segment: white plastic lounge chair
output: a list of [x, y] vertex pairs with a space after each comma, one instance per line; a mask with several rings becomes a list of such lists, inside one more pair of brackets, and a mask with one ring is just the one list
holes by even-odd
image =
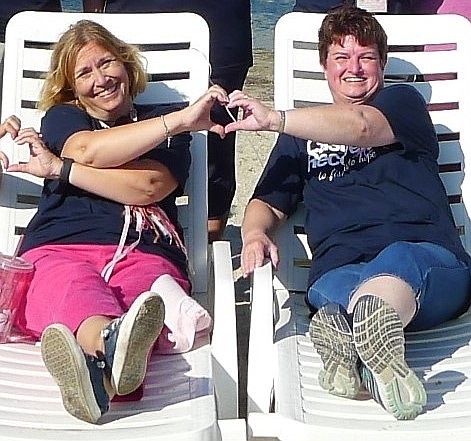
[[[137, 402], [113, 403], [102, 425], [91, 425], [75, 419], [64, 410], [59, 390], [42, 363], [39, 346], [22, 342], [0, 345], [0, 440], [87, 440], [91, 439], [114, 440], [242, 440], [246, 438], [245, 420], [238, 420], [238, 382], [234, 290], [229, 242], [216, 242], [210, 257], [207, 244], [206, 149], [206, 132], [193, 133], [191, 178], [187, 187], [187, 197], [182, 199], [180, 216], [185, 232], [193, 274], [194, 295], [212, 311], [215, 320], [212, 338], [200, 338], [189, 353], [180, 355], [164, 356], [154, 355], [151, 360], [143, 399]], [[2, 119], [14, 113], [20, 117], [24, 127], [39, 127], [41, 114], [34, 108], [42, 83], [41, 76], [48, 69], [51, 45], [68, 26], [81, 18], [88, 18], [99, 22], [125, 41], [140, 45], [146, 59], [151, 82], [138, 101], [148, 103], [194, 102], [207, 88], [209, 68], [208, 62], [209, 38], [208, 27], [201, 17], [190, 13], [131, 15], [24, 12], [13, 17], [7, 26]], [[26, 175], [4, 173], [0, 191], [0, 251], [11, 255], [16, 247], [19, 235], [35, 211], [42, 181]], [[6, 136], [0, 145], [13, 162], [27, 160], [27, 148], [16, 147]]]
[[[273, 275], [270, 263], [255, 272], [252, 289], [252, 309], [248, 363], [248, 433], [253, 439], [308, 440], [415, 440], [471, 440], [471, 316], [467, 315], [429, 331], [408, 334], [406, 348], [408, 362], [424, 383], [428, 396], [428, 402], [423, 413], [413, 421], [397, 421], [372, 400], [354, 401], [330, 395], [319, 386], [317, 377], [322, 364], [308, 337], [308, 309], [304, 302], [310, 255], [303, 231], [303, 212], [302, 206], [282, 229], [277, 238], [281, 260], [279, 270]], [[388, 82], [408, 81], [426, 97], [440, 141], [440, 168], [458, 229], [467, 250], [471, 251], [470, 222], [465, 205], [471, 208], [471, 179], [464, 165], [470, 166], [471, 133], [469, 119], [471, 114], [470, 71], [466, 64], [471, 54], [471, 24], [460, 16], [377, 16], [387, 32], [390, 49], [387, 71]], [[279, 20], [275, 33], [275, 107], [284, 109], [331, 102], [331, 97], [318, 60], [316, 38], [323, 14], [289, 13]], [[451, 49], [445, 51], [423, 52], [422, 46], [449, 42]]]

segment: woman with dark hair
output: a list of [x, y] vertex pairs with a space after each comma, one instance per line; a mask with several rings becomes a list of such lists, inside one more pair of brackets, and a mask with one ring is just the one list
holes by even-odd
[[278, 249], [273, 239], [273, 231], [303, 202], [306, 210], [305, 229], [313, 256], [308, 283], [306, 300], [313, 313], [309, 335], [323, 362], [319, 384], [330, 393], [347, 398], [356, 398], [362, 382], [381, 405], [398, 419], [414, 419], [422, 410], [427, 398], [424, 386], [405, 360], [404, 327], [411, 331], [431, 328], [466, 312], [470, 302], [470, 256], [465, 252], [456, 228], [443, 184], [440, 178], [437, 160], [439, 151], [437, 136], [424, 99], [414, 87], [403, 83], [384, 88], [384, 71], [387, 60], [387, 35], [373, 15], [363, 9], [346, 6], [331, 10], [325, 17], [319, 31], [319, 58], [333, 98], [332, 104], [279, 111], [271, 109], [238, 91], [230, 94], [230, 105], [243, 108], [243, 119], [226, 126], [225, 130], [276, 130], [280, 135], [245, 212], [242, 228], [241, 267], [246, 275], [262, 265], [268, 256], [276, 267], [279, 260]]

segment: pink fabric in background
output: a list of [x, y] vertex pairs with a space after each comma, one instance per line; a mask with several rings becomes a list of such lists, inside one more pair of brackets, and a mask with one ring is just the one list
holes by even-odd
[[453, 13], [455, 14], [459, 14], [471, 20], [471, 0], [444, 0], [440, 6], [437, 11], [438, 14], [449, 14]]
[[461, 15], [471, 20], [471, 0], [416, 0], [412, 2], [413, 12], [417, 14], [452, 14], [452, 13]]

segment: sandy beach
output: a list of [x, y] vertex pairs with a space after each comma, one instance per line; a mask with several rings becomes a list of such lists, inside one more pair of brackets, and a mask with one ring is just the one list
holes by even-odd
[[[237, 189], [232, 205], [231, 211], [226, 230], [225, 237], [233, 243], [233, 253], [237, 251], [240, 245], [237, 240], [238, 231], [242, 221], [244, 209], [264, 166], [275, 139], [275, 134], [271, 132], [237, 132], [236, 155]], [[254, 65], [250, 70], [246, 80], [244, 89], [249, 95], [260, 99], [269, 105], [273, 105], [273, 52], [265, 50], [254, 50]]]
[[[266, 161], [268, 153], [273, 145], [275, 137], [275, 133], [261, 132], [238, 132], [237, 137], [236, 164], [237, 170], [237, 191], [233, 202], [229, 224], [240, 225], [242, 218], [245, 205], [252, 192], [254, 186]], [[245, 85], [244, 89], [249, 95], [260, 99], [268, 104], [272, 105], [273, 101], [273, 52], [264, 50], [254, 50], [254, 65], [250, 70]]]

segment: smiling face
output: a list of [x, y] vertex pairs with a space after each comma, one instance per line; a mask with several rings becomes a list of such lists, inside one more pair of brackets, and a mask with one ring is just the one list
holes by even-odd
[[369, 100], [383, 85], [383, 81], [384, 67], [382, 62], [376, 45], [361, 46], [354, 36], [348, 35], [342, 38], [341, 43], [333, 43], [329, 47], [324, 67], [324, 72], [335, 103], [342, 104], [363, 103]]
[[129, 91], [129, 76], [123, 63], [112, 53], [95, 42], [89, 42], [78, 52], [73, 72], [74, 82], [74, 91], [77, 99], [87, 112], [90, 115], [103, 121], [114, 121], [120, 117], [128, 114], [132, 107], [132, 100]]

